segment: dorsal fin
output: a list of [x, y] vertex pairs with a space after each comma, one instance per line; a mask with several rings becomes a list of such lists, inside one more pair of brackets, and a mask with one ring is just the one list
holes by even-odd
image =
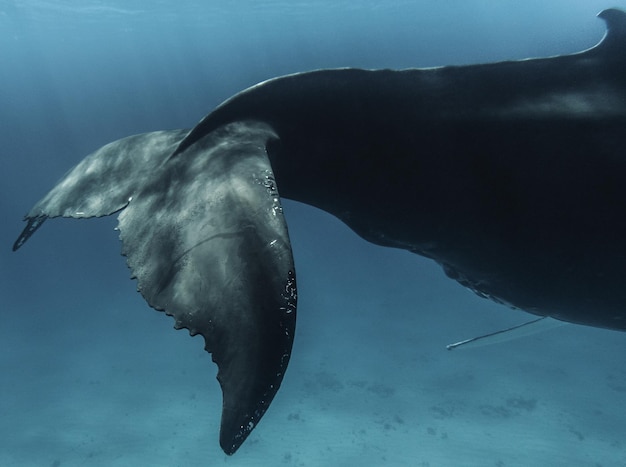
[[612, 8], [601, 11], [597, 16], [605, 21], [607, 26], [607, 31], [602, 40], [595, 49], [603, 51], [616, 48], [626, 48], [626, 12], [622, 10]]

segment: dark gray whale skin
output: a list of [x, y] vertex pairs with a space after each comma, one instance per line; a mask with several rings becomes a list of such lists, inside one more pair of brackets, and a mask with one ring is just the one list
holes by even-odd
[[280, 138], [267, 146], [281, 196], [314, 205], [338, 217], [365, 239], [381, 245], [401, 248], [435, 259], [448, 275], [482, 296], [537, 314], [575, 323], [620, 330], [626, 330], [626, 50], [626, 13], [611, 8], [598, 14], [608, 25], [607, 33], [598, 46], [572, 55], [480, 65], [397, 71], [346, 69], [317, 71], [276, 78], [250, 88], [229, 99], [197, 125], [176, 150], [177, 157], [199, 137], [230, 121], [249, 119], [267, 122]]
[[219, 443], [227, 454], [235, 453], [262, 417], [280, 386], [289, 360], [295, 328], [296, 290], [292, 253], [278, 195], [316, 206], [338, 217], [365, 239], [381, 245], [405, 249], [433, 259], [442, 266], [446, 274], [479, 295], [542, 316], [608, 329], [626, 330], [626, 55], [626, 13], [611, 8], [598, 14], [608, 25], [607, 33], [598, 46], [573, 55], [470, 66], [395, 71], [347, 69], [323, 70], [281, 77], [258, 84], [225, 101], [190, 131], [175, 130], [128, 137], [99, 149], [67, 174], [26, 216], [28, 224], [13, 246], [18, 250], [49, 217], [98, 217], [118, 212], [123, 250], [140, 291], [151, 306], [176, 318], [175, 326], [205, 337], [206, 349], [214, 355], [224, 399]]

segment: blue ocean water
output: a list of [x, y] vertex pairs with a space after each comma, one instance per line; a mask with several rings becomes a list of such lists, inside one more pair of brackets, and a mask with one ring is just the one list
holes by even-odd
[[478, 298], [449, 279], [431, 262], [408, 253], [369, 245], [328, 214], [293, 202], [284, 202], [299, 278], [299, 317], [293, 356], [281, 390], [259, 426], [233, 458], [224, 456], [217, 443], [222, 394], [201, 339], [172, 329], [173, 320], [150, 309], [137, 292], [122, 257], [113, 217], [88, 221], [50, 220], [22, 250], [11, 254], [10, 247], [23, 226], [18, 220], [70, 167], [103, 144], [128, 135], [153, 130], [190, 127], [224, 99], [254, 83], [281, 74], [328, 67], [399, 68], [462, 64], [568, 53], [591, 47], [604, 35], [604, 25], [594, 14], [606, 7], [626, 7], [626, 1], [566, 0], [510, 2], [478, 1], [145, 1], [12, 1], [0, 0], [0, 132], [2, 144], [0, 195], [0, 257], [0, 466], [323, 466], [379, 465], [402, 466], [626, 466], [626, 370], [623, 366], [626, 336], [622, 333], [571, 325], [499, 345], [457, 352], [446, 352], [445, 344], [523, 322], [528, 316]]

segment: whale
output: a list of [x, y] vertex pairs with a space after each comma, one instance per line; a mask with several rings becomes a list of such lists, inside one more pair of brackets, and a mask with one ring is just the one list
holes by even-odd
[[273, 78], [253, 86], [224, 101], [191, 129], [160, 131], [127, 137], [104, 146], [73, 167], [25, 216], [26, 226], [12, 247], [17, 251], [50, 217], [87, 218], [117, 214], [122, 250], [138, 289], [150, 306], [174, 318], [176, 329], [187, 329], [191, 335], [202, 335], [216, 365], [223, 398], [219, 444], [226, 454], [234, 454], [264, 415], [279, 390], [290, 359], [295, 331], [297, 303], [296, 271], [281, 198], [289, 198], [321, 209], [338, 218], [364, 239], [381, 246], [404, 249], [437, 262], [447, 276], [484, 298], [540, 317], [622, 331], [626, 329], [626, 157], [626, 12], [608, 8], [597, 15], [607, 24], [606, 34], [595, 47], [568, 55], [472, 65], [400, 70], [322, 69]]

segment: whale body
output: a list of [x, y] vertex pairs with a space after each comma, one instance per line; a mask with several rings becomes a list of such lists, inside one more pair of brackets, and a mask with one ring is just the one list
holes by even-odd
[[99, 217], [119, 212], [119, 228], [125, 256], [140, 291], [151, 306], [174, 317], [175, 326], [203, 336], [216, 364], [224, 398], [219, 444], [228, 455], [235, 452], [263, 416], [281, 384], [289, 360], [295, 329], [297, 294], [291, 247], [280, 203], [281, 196], [321, 208], [342, 220], [363, 238], [379, 245], [405, 249], [438, 262], [448, 276], [482, 296], [536, 315], [596, 327], [626, 331], [626, 156], [626, 12], [610, 8], [598, 14], [607, 24], [607, 34], [597, 46], [571, 55], [466, 66], [398, 70], [329, 69], [295, 74], [264, 81], [226, 100], [192, 129], [149, 133], [119, 140], [95, 152], [69, 172], [26, 216], [27, 225], [13, 247], [20, 248], [48, 217]]

